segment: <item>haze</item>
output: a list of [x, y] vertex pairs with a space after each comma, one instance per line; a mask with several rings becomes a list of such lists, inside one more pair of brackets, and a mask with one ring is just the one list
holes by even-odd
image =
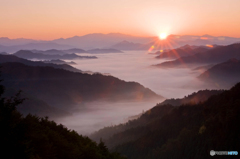
[[[84, 71], [90, 70], [94, 72], [108, 73], [118, 78], [128, 81], [135, 81], [150, 89], [166, 98], [181, 98], [200, 89], [213, 88], [218, 88], [214, 86], [202, 86], [196, 78], [201, 73], [192, 70], [192, 68], [176, 69], [164, 69], [149, 67], [153, 64], [156, 64], [167, 60], [162, 60], [156, 59], [154, 55], [149, 54], [143, 51], [126, 51], [123, 53], [116, 53], [98, 54], [98, 59], [84, 60], [73, 60], [78, 64], [73, 66]], [[143, 110], [146, 111], [162, 101], [158, 100], [153, 100], [155, 101], [141, 102], [102, 103], [96, 102], [88, 103], [84, 106], [88, 109], [79, 111], [77, 110], [73, 111], [73, 115], [65, 118], [58, 119], [57, 122], [62, 123], [68, 127], [77, 131], [82, 134], [88, 134], [106, 126], [115, 125], [121, 123], [126, 122], [128, 117], [140, 114]], [[90, 54], [81, 54], [78, 55], [92, 55]]]

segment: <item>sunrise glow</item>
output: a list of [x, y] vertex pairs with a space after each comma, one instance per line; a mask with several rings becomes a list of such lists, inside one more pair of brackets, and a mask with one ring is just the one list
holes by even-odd
[[[0, 23], [1, 37], [16, 38], [26, 38], [44, 40], [52, 40], [58, 38], [67, 38], [75, 36], [80, 36], [93, 33], [104, 33], [104, 34], [121, 32], [122, 33], [137, 36], [151, 36], [158, 35], [163, 32], [168, 32], [177, 35], [200, 35], [208, 34], [214, 36], [227, 36], [240, 37], [239, 29], [240, 23], [240, 12], [239, 8], [240, 0], [219, 0], [218, 6], [212, 1], [203, 0], [199, 1], [193, 1], [185, 0], [177, 1], [172, 4], [172, 1], [164, 1], [164, 5], [157, 0], [152, 0], [143, 3], [139, 3], [135, 0], [121, 1], [116, 2], [108, 0], [96, 1], [83, 1], [69, 0], [67, 4], [65, 0], [38, 1], [24, 0], [20, 1], [16, 0], [2, 1], [0, 8]], [[163, 34], [161, 40], [167, 35]], [[198, 8], [204, 8], [204, 11]], [[206, 8], [206, 3], [209, 6]]]
[[160, 34], [159, 37], [162, 41], [163, 40], [166, 39], [168, 35], [166, 34], [168, 33], [164, 33], [164, 32]]

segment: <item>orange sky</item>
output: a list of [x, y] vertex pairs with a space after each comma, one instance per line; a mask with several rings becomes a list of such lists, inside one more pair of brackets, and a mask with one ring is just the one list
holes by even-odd
[[92, 33], [108, 33], [115, 32], [141, 36], [157, 36], [162, 32], [166, 32], [169, 34], [184, 34], [199, 35], [208, 34], [216, 36], [227, 36], [240, 37], [240, 0], [147, 0], [87, 0], [5, 0], [1, 0], [0, 11], [0, 37], [19, 38], [27, 38], [49, 40], [63, 37], [64, 38]]

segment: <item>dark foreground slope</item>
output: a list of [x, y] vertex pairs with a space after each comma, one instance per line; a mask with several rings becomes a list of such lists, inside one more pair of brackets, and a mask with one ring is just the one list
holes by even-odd
[[1, 129], [0, 133], [1, 137], [0, 141], [1, 147], [1, 155], [3, 158], [20, 159], [33, 159], [31, 158], [40, 159], [42, 158], [47, 159], [122, 159], [123, 157], [116, 153], [110, 153], [102, 141], [98, 144], [92, 141], [87, 137], [82, 136], [78, 134], [74, 131], [68, 129], [62, 125], [57, 125], [54, 121], [50, 121], [46, 118], [40, 118], [36, 116], [30, 115], [24, 117], [16, 110], [16, 106], [23, 101], [17, 97], [12, 98], [12, 100], [9, 100], [2, 98], [3, 91], [3, 87], [0, 85], [0, 123]]
[[[175, 107], [170, 105], [157, 106], [147, 112], [139, 119], [135, 121], [142, 120], [141, 118], [145, 118], [147, 120], [143, 124], [114, 135], [110, 140], [112, 143], [120, 141], [126, 141], [113, 148], [114, 149], [131, 159], [157, 159], [161, 158], [168, 159], [177, 159], [181, 158], [188, 159], [194, 159], [211, 158], [210, 154], [210, 150], [221, 151], [240, 151], [240, 131], [239, 127], [240, 119], [240, 83], [231, 89], [220, 94], [212, 96], [205, 102], [193, 105], [191, 104], [187, 104]], [[224, 158], [227, 156], [214, 156], [217, 158]], [[239, 158], [239, 155], [234, 157]]]
[[[162, 102], [163, 103], [159, 103], [152, 109], [151, 109], [145, 113], [140, 114], [132, 117], [133, 119], [129, 120], [127, 123], [103, 128], [97, 131], [90, 136], [93, 140], [98, 141], [102, 138], [106, 143], [109, 147], [113, 147], [121, 143], [128, 142], [133, 140], [133, 138], [137, 138], [143, 134], [141, 132], [134, 134], [126, 134], [129, 130], [140, 126], [141, 127], [146, 125], [157, 119], [163, 117], [161, 116], [165, 115], [175, 107], [173, 106], [178, 106], [187, 104], [190, 105], [195, 106], [197, 103], [204, 102], [208, 99], [213, 95], [219, 94], [223, 92], [223, 90], [201, 90], [197, 92], [195, 92], [183, 98], [173, 99], [167, 99]], [[120, 133], [120, 135], [122, 131], [125, 135], [120, 139], [122, 140], [115, 140], [114, 134]], [[133, 120], [136, 119], [138, 120]]]
[[[68, 110], [59, 109], [59, 108], [51, 106], [51, 105], [40, 99], [36, 96], [34, 96], [25, 92], [22, 92], [21, 95], [22, 98], [27, 99], [23, 102], [25, 103], [20, 104], [17, 108], [18, 111], [25, 116], [29, 114], [29, 113], [35, 115], [42, 117], [46, 117], [47, 116], [51, 118], [52, 119], [56, 119], [58, 118], [67, 116], [72, 115], [72, 114], [68, 112]], [[3, 98], [8, 98], [15, 94], [19, 91], [18, 89], [8, 88], [5, 91]]]

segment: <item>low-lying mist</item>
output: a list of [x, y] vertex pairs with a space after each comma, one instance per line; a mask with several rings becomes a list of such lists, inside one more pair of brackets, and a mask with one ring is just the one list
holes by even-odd
[[[98, 59], [80, 60], [73, 60], [78, 64], [72, 66], [84, 71], [90, 71], [104, 73], [108, 73], [120, 79], [127, 81], [133, 81], [138, 82], [144, 86], [165, 97], [166, 98], [181, 98], [200, 89], [210, 88], [206, 85], [200, 85], [200, 81], [195, 78], [202, 72], [193, 71], [194, 68], [178, 68], [164, 69], [150, 66], [165, 61], [163, 60], [156, 59], [154, 55], [139, 51], [131, 51], [123, 53], [117, 53], [97, 54]], [[59, 119], [56, 121], [67, 126], [68, 128], [73, 129], [82, 134], [86, 135], [106, 126], [118, 124], [126, 121], [128, 117], [142, 113], [143, 110], [147, 110], [151, 108], [162, 101], [146, 101], [146, 102], [114, 103], [105, 103], [93, 102], [85, 105], [86, 110], [77, 111], [71, 116]], [[83, 55], [92, 55], [90, 54], [80, 54]]]
[[[155, 55], [151, 54], [141, 51], [125, 51], [125, 53], [115, 53], [101, 54], [97, 54], [98, 59], [84, 60], [74, 60], [78, 64], [73, 66], [84, 71], [91, 70], [89, 71], [104, 73], [108, 73], [120, 79], [127, 81], [133, 81], [138, 82], [144, 86], [149, 88], [155, 92], [167, 98], [180, 98], [188, 94], [198, 90], [200, 88], [190, 87], [185, 87], [193, 82], [196, 82], [196, 77], [201, 73], [197, 71], [192, 70], [196, 67], [190, 68], [173, 68], [167, 69], [150, 66], [156, 64], [167, 61], [163, 59], [156, 59]], [[92, 55], [90, 54], [80, 54], [83, 55]]]
[[117, 103], [97, 102], [92, 102], [85, 105], [87, 109], [76, 111], [72, 113], [72, 115], [67, 117], [56, 119], [55, 118], [56, 122], [61, 123], [66, 126], [70, 129], [76, 130], [77, 132], [81, 134], [88, 135], [106, 126], [116, 125], [117, 124], [126, 122], [128, 119], [128, 117], [140, 114], [144, 111], [145, 111], [153, 107], [157, 102], [158, 101], [149, 101], [147, 102], [128, 102], [130, 103], [122, 102]]

